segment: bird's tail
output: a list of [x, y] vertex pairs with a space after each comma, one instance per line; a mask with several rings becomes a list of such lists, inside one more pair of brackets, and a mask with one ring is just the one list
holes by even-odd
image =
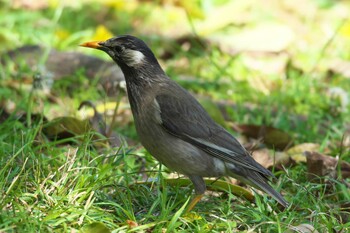
[[251, 182], [253, 187], [257, 188], [265, 192], [271, 196], [279, 202], [282, 206], [286, 207], [289, 205], [288, 203], [283, 197], [280, 193], [275, 190], [267, 183], [267, 179], [266, 178], [261, 176], [259, 173], [255, 172], [254, 172], [255, 174], [246, 178]]
[[232, 172], [234, 173], [229, 175], [240, 180], [262, 191], [263, 191], [268, 194], [281, 204], [282, 206], [287, 207], [288, 207], [288, 203], [283, 197], [280, 193], [275, 190], [267, 183], [268, 181], [267, 177], [266, 177], [259, 173], [254, 171], [248, 171], [250, 172], [245, 172], [245, 174], [237, 175], [237, 172]]

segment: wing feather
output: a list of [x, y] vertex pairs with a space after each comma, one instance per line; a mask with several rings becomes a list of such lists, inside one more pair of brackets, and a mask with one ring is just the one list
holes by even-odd
[[195, 145], [209, 154], [235, 166], [241, 166], [260, 173], [266, 177], [273, 176], [271, 172], [266, 169], [256, 162], [239, 142], [229, 133], [223, 128], [212, 120], [212, 119], [204, 109], [192, 95], [182, 89], [183, 93], [177, 95], [163, 94], [156, 96], [156, 101], [159, 106], [161, 120], [161, 124], [167, 132], [183, 140]]

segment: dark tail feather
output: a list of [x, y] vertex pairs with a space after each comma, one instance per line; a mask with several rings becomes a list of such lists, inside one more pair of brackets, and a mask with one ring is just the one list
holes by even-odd
[[276, 191], [267, 183], [269, 178], [264, 175], [266, 174], [261, 174], [257, 172], [253, 171], [247, 171], [243, 173], [241, 169], [240, 172], [237, 172], [237, 168], [234, 168], [230, 174], [231, 176], [248, 184], [268, 194], [280, 203], [283, 207], [288, 207], [288, 202], [284, 199], [282, 195]]
[[258, 189], [259, 189], [265, 192], [271, 196], [281, 204], [282, 206], [287, 207], [288, 207], [289, 204], [288, 203], [279, 192], [275, 191], [267, 182], [267, 180], [266, 178], [261, 176], [262, 175], [256, 172], [252, 172], [249, 176], [245, 177], [248, 181], [247, 183]]

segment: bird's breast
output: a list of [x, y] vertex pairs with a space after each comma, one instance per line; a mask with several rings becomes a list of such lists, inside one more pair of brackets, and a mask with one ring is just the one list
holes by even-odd
[[226, 171], [225, 163], [221, 160], [211, 156], [197, 147], [170, 134], [162, 127], [158, 108], [155, 102], [151, 101], [145, 106], [134, 116], [136, 129], [142, 144], [156, 159], [169, 168], [180, 173], [187, 175], [197, 175], [205, 177], [215, 177], [224, 175]]

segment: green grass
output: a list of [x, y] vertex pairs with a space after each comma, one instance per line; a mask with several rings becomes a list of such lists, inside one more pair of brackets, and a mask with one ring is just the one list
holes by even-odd
[[8, 121], [1, 125], [2, 139], [3, 143], [0, 149], [4, 152], [0, 163], [5, 165], [0, 169], [2, 197], [0, 204], [2, 211], [0, 222], [2, 231], [30, 232], [45, 231], [70, 231], [70, 229], [78, 229], [90, 223], [99, 222], [111, 229], [121, 230], [127, 228], [126, 220], [132, 220], [140, 224], [134, 231], [151, 228], [156, 232], [166, 229], [174, 229], [178, 232], [184, 231], [199, 232], [219, 232], [231, 229], [250, 230], [254, 228], [272, 232], [284, 232], [288, 227], [306, 223], [312, 224], [321, 232], [339, 231], [348, 227], [340, 223], [341, 215], [347, 215], [334, 203], [346, 203], [345, 184], [334, 183], [328, 187], [324, 185], [310, 183], [301, 174], [305, 174], [306, 167], [301, 165], [279, 175], [278, 185], [293, 206], [284, 211], [279, 211], [274, 201], [265, 196], [257, 196], [254, 204], [226, 193], [216, 196], [208, 195], [195, 209], [192, 215], [183, 215], [182, 211], [191, 192], [190, 188], [163, 185], [163, 177], [156, 167], [147, 175], [160, 179], [151, 187], [140, 185], [130, 185], [141, 179], [137, 161], [138, 157], [149, 156], [140, 150], [137, 157], [117, 149], [99, 152], [89, 147], [92, 143], [88, 135], [77, 145], [60, 147], [44, 139], [37, 139], [40, 132], [40, 125], [28, 128], [15, 122]]
[[[25, 63], [16, 68], [12, 65], [0, 66], [0, 107], [13, 114], [0, 125], [0, 232], [69, 232], [79, 230], [94, 232], [92, 227], [103, 228], [102, 232], [143, 232], [285, 232], [292, 227], [305, 223], [312, 225], [320, 232], [346, 232], [350, 230], [350, 215], [346, 205], [350, 198], [347, 180], [327, 178], [324, 184], [310, 182], [307, 178], [306, 164], [300, 163], [274, 173], [278, 178], [274, 185], [292, 205], [282, 212], [275, 201], [265, 195], [257, 195], [253, 203], [227, 192], [209, 192], [190, 214], [185, 214], [184, 210], [192, 192], [192, 187], [165, 184], [169, 171], [164, 166], [160, 167], [147, 151], [137, 145], [116, 147], [111, 147], [92, 130], [73, 137], [49, 141], [43, 129], [47, 124], [41, 114], [45, 114], [49, 121], [58, 116], [76, 116], [80, 102], [87, 99], [97, 103], [116, 100], [93, 88], [96, 83], [87, 81], [82, 70], [65, 79], [55, 81], [53, 94], [62, 102], [52, 102], [46, 95], [31, 91], [33, 72]], [[313, 73], [301, 72], [294, 66], [286, 68], [283, 78], [274, 76], [265, 76], [272, 84], [268, 94], [252, 84], [251, 79], [259, 79], [263, 75], [244, 66], [244, 54], [233, 56], [226, 54], [215, 47], [203, 49], [199, 46], [189, 51], [181, 49], [175, 42], [156, 36], [145, 36], [152, 43], [155, 53], [160, 56], [165, 45], [175, 48], [174, 56], [163, 61], [168, 75], [199, 96], [206, 96], [216, 101], [234, 102], [238, 108], [227, 110], [230, 120], [242, 124], [270, 125], [283, 130], [293, 137], [295, 144], [307, 142], [319, 143], [323, 151], [326, 147], [331, 155], [339, 155], [342, 160], [350, 161], [349, 149], [338, 146], [344, 134], [344, 127], [350, 120], [349, 108], [340, 111], [340, 100], [327, 94], [328, 87], [342, 87], [345, 91], [350, 89], [350, 81], [338, 74], [330, 78], [324, 70]], [[113, 33], [133, 33], [131, 21], [136, 15], [96, 4], [84, 5], [79, 8], [49, 8], [41, 11], [13, 10], [5, 2], [0, 8], [4, 16], [0, 18], [0, 26], [4, 28], [0, 33], [0, 39], [3, 43], [2, 51], [26, 44], [44, 44], [60, 50], [76, 50], [78, 44], [92, 36], [97, 25], [104, 23], [112, 28]], [[116, 125], [116, 131], [137, 141], [137, 137], [132, 123]], [[152, 185], [136, 184], [145, 174], [154, 181]], [[65, 39], [58, 38], [56, 32], [63, 29], [70, 33]], [[180, 68], [178, 62], [183, 57], [190, 58]], [[181, 75], [196, 77], [192, 79], [182, 79]], [[315, 63], [313, 55], [307, 63]], [[120, 27], [113, 27], [115, 21], [119, 22]], [[132, 222], [137, 223], [136, 227], [130, 228]], [[138, 9], [137, 14], [142, 14], [142, 9]], [[348, 55], [339, 53], [340, 58]], [[96, 53], [100, 57], [107, 57]]]

